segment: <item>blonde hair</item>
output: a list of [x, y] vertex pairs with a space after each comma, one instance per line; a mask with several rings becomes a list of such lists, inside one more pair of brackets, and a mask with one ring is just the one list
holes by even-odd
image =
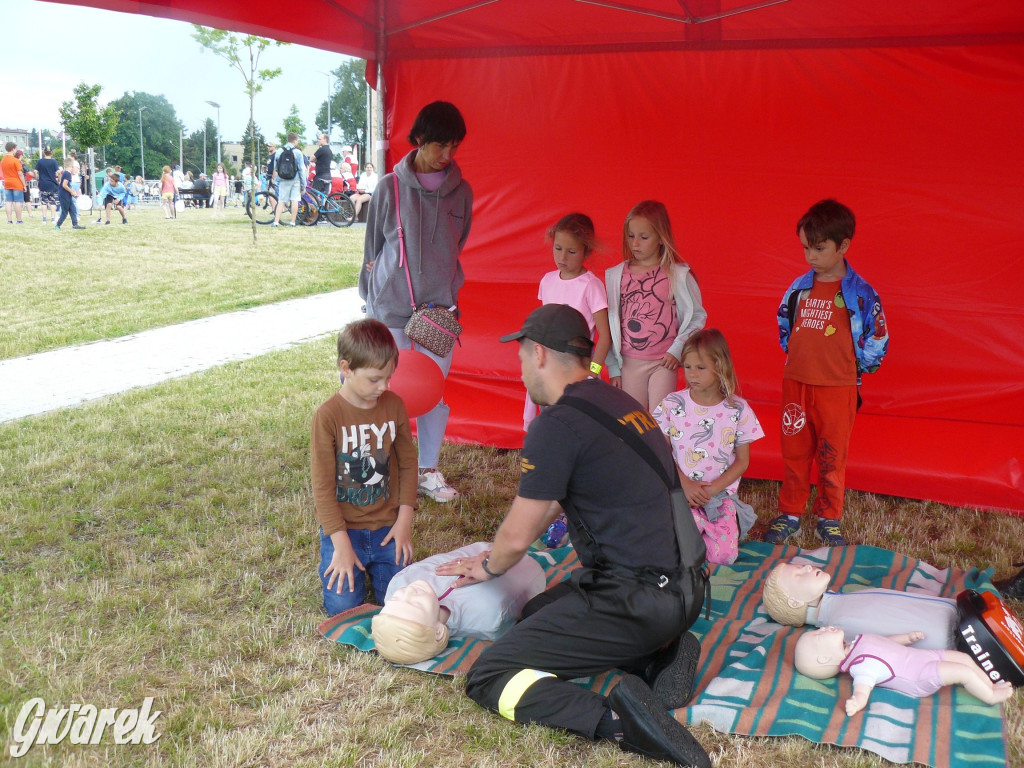
[[695, 352], [700, 356], [710, 359], [714, 365], [714, 372], [718, 380], [720, 393], [730, 405], [735, 405], [734, 396], [739, 393], [739, 387], [728, 345], [723, 334], [718, 329], [712, 328], [698, 331], [692, 334], [686, 341], [680, 355], [680, 359], [684, 361], [688, 353]]
[[782, 567], [786, 564], [782, 562], [774, 567], [765, 582], [763, 589], [762, 602], [772, 619], [778, 623], [791, 626], [804, 626], [806, 622], [806, 603], [801, 604], [795, 607], [789, 604], [790, 595], [786, 593], [779, 581]]
[[442, 627], [441, 638], [437, 637], [436, 628], [391, 615], [377, 614], [371, 619], [371, 631], [377, 651], [384, 659], [397, 664], [414, 664], [434, 657], [447, 647], [450, 632], [446, 626]]
[[633, 218], [640, 217], [646, 219], [661, 241], [661, 267], [667, 271], [672, 263], [689, 266], [676, 247], [666, 206], [659, 201], [645, 200], [636, 204], [627, 214], [623, 227], [623, 261], [630, 261], [632, 254], [628, 235], [630, 222]]

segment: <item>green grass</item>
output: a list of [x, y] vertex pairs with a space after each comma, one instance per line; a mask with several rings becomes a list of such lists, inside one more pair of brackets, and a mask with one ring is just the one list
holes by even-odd
[[152, 328], [355, 285], [362, 254], [364, 228], [337, 229], [329, 226], [284, 228], [258, 227], [258, 239], [254, 246], [250, 223], [239, 208], [229, 208], [222, 218], [214, 218], [211, 210], [186, 210], [174, 221], [165, 220], [159, 207], [128, 212], [129, 225], [121, 225], [116, 211], [109, 226], [96, 225], [87, 218], [85, 231], [71, 231], [69, 219], [59, 233], [36, 212], [22, 225], [5, 226], [0, 232], [0, 278], [5, 296], [0, 306], [0, 360], [69, 345], [117, 337]]
[[[650, 765], [639, 758], [547, 728], [516, 726], [471, 704], [458, 681], [389, 667], [373, 656], [319, 638], [318, 544], [309, 487], [308, 431], [311, 412], [336, 386], [331, 340], [327, 339], [69, 410], [0, 425], [0, 692], [0, 744], [6, 754], [15, 718], [27, 699], [41, 695], [49, 705], [139, 706], [145, 696], [155, 696], [161, 740], [151, 746], [36, 746], [15, 765], [154, 766], [597, 766]], [[900, 550], [944, 566], [996, 565], [1000, 576], [1011, 572], [1010, 559], [1019, 557], [1024, 520], [871, 494], [850, 493], [847, 532], [853, 541], [886, 546], [899, 534]], [[441, 464], [464, 497], [452, 506], [424, 502], [414, 530], [418, 557], [492, 535], [515, 491], [518, 452], [445, 445]], [[721, 767], [857, 768], [888, 765], [867, 753], [815, 746], [801, 740], [730, 737], [701, 726], [695, 731]], [[1019, 693], [1008, 708], [1010, 765], [1024, 765], [1024, 706]], [[744, 483], [743, 496], [768, 520], [777, 491], [775, 482]]]

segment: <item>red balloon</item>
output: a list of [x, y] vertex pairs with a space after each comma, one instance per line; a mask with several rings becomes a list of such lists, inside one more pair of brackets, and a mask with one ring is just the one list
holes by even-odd
[[408, 416], [414, 418], [433, 409], [441, 399], [444, 391], [445, 378], [440, 368], [434, 360], [422, 352], [411, 349], [402, 349], [399, 353], [398, 365], [391, 379], [389, 388], [403, 400]]

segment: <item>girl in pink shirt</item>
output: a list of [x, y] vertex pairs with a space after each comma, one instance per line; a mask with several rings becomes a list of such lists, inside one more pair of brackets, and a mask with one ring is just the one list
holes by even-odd
[[676, 389], [683, 345], [690, 336], [705, 325], [707, 314], [702, 305], [701, 294], [691, 269], [676, 248], [666, 207], [661, 202], [648, 200], [636, 204], [627, 216], [623, 228], [623, 261], [605, 272], [612, 343], [608, 357], [609, 381], [638, 400], [645, 408], [652, 409]]
[[213, 175], [212, 180], [212, 193], [214, 204], [214, 215], [218, 215], [224, 212], [228, 191], [229, 182], [225, 167], [223, 163], [218, 163], [216, 171]]
[[[596, 246], [596, 237], [592, 219], [581, 213], [572, 213], [563, 217], [547, 231], [546, 235], [551, 244], [556, 269], [546, 274], [540, 281], [538, 297], [542, 304], [566, 304], [578, 310], [587, 321], [593, 338], [596, 330], [597, 336], [591, 364], [592, 375], [599, 376], [610, 346], [607, 298], [602, 281], [583, 265]], [[528, 429], [539, 410], [527, 394], [524, 415], [524, 429]]]

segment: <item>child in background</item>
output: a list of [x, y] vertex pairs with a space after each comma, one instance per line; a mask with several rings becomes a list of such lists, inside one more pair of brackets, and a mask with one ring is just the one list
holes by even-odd
[[176, 191], [176, 187], [170, 167], [166, 165], [162, 169], [162, 174], [160, 180], [160, 186], [161, 202], [165, 215], [165, 219], [171, 219], [173, 212], [174, 198]]
[[223, 163], [218, 163], [216, 170], [212, 178], [212, 193], [214, 208], [214, 215], [218, 215], [223, 213], [225, 209], [229, 187], [228, 177], [226, 173], [226, 169]]
[[836, 627], [824, 627], [801, 635], [795, 646], [794, 662], [798, 672], [814, 679], [828, 679], [847, 672], [853, 677], [853, 694], [845, 703], [846, 715], [852, 716], [866, 707], [871, 692], [876, 685], [916, 697], [928, 696], [947, 685], [960, 685], [985, 704], [994, 705], [1007, 701], [1013, 694], [1013, 685], [1004, 679], [994, 683], [970, 655], [959, 651], [906, 647], [925, 638], [924, 632], [917, 631], [888, 636], [859, 634], [852, 643], [845, 643], [844, 631]]
[[[552, 252], [557, 269], [544, 275], [540, 282], [538, 297], [542, 304], [566, 304], [578, 310], [586, 318], [593, 340], [596, 329], [597, 337], [590, 367], [593, 376], [600, 376], [610, 345], [607, 296], [602, 281], [586, 268], [584, 263], [596, 246], [595, 230], [591, 219], [582, 213], [572, 213], [563, 217], [547, 231], [546, 236], [552, 244]], [[527, 394], [524, 415], [524, 431], [538, 414], [538, 407]]]
[[782, 391], [781, 450], [784, 463], [784, 476], [778, 503], [779, 515], [772, 520], [764, 541], [781, 544], [799, 531], [809, 496], [811, 466], [816, 460], [819, 477], [813, 511], [817, 517], [816, 536], [829, 546], [845, 546], [839, 525], [844, 505], [846, 462], [854, 419], [859, 406], [860, 375], [876, 371], [888, 349], [888, 331], [877, 292], [851, 268], [845, 258], [856, 228], [853, 211], [834, 200], [822, 200], [810, 208], [795, 227], [811, 270], [798, 278], [787, 290], [777, 312], [781, 346], [787, 354]]
[[73, 187], [72, 180], [73, 176], [72, 170], [76, 161], [71, 157], [67, 157], [64, 166], [58, 178], [59, 191], [58, 198], [61, 213], [53, 229], [58, 230], [69, 215], [72, 222], [72, 229], [79, 230], [86, 229], [78, 224], [77, 206], [73, 200], [81, 194]]
[[351, 323], [338, 334], [338, 366], [344, 379], [341, 388], [317, 409], [312, 421], [311, 469], [316, 518], [320, 525], [321, 557], [319, 569], [325, 610], [330, 617], [366, 602], [365, 573], [369, 572], [376, 599], [382, 601], [392, 577], [413, 559], [412, 525], [417, 493], [417, 453], [412, 441], [408, 416], [401, 398], [386, 388], [398, 362], [398, 349], [388, 328], [378, 320], [366, 319]]
[[623, 389], [649, 410], [677, 388], [677, 375], [683, 344], [690, 335], [704, 326], [707, 315], [702, 306], [700, 292], [691, 270], [676, 249], [667, 210], [661, 202], [641, 201], [628, 213], [623, 228], [623, 262], [605, 271], [612, 345], [608, 358], [608, 366], [611, 383]]
[[[127, 224], [123, 200], [127, 193], [126, 187], [120, 181], [119, 175], [115, 170], [111, 170], [107, 176], [99, 195], [105, 210], [106, 216], [105, 224], [109, 226], [111, 209], [115, 208], [121, 215], [123, 224]], [[97, 218], [96, 223], [103, 223], [102, 213]]]
[[694, 332], [682, 347], [682, 363], [688, 388], [667, 396], [653, 411], [654, 417], [668, 438], [677, 462], [681, 483], [698, 528], [705, 542], [708, 562], [723, 564], [733, 563], [738, 555], [738, 542], [756, 521], [756, 513], [736, 496], [740, 478], [749, 465], [750, 443], [765, 436], [756, 416], [744, 399], [738, 396], [738, 384], [726, 339], [716, 328]]

